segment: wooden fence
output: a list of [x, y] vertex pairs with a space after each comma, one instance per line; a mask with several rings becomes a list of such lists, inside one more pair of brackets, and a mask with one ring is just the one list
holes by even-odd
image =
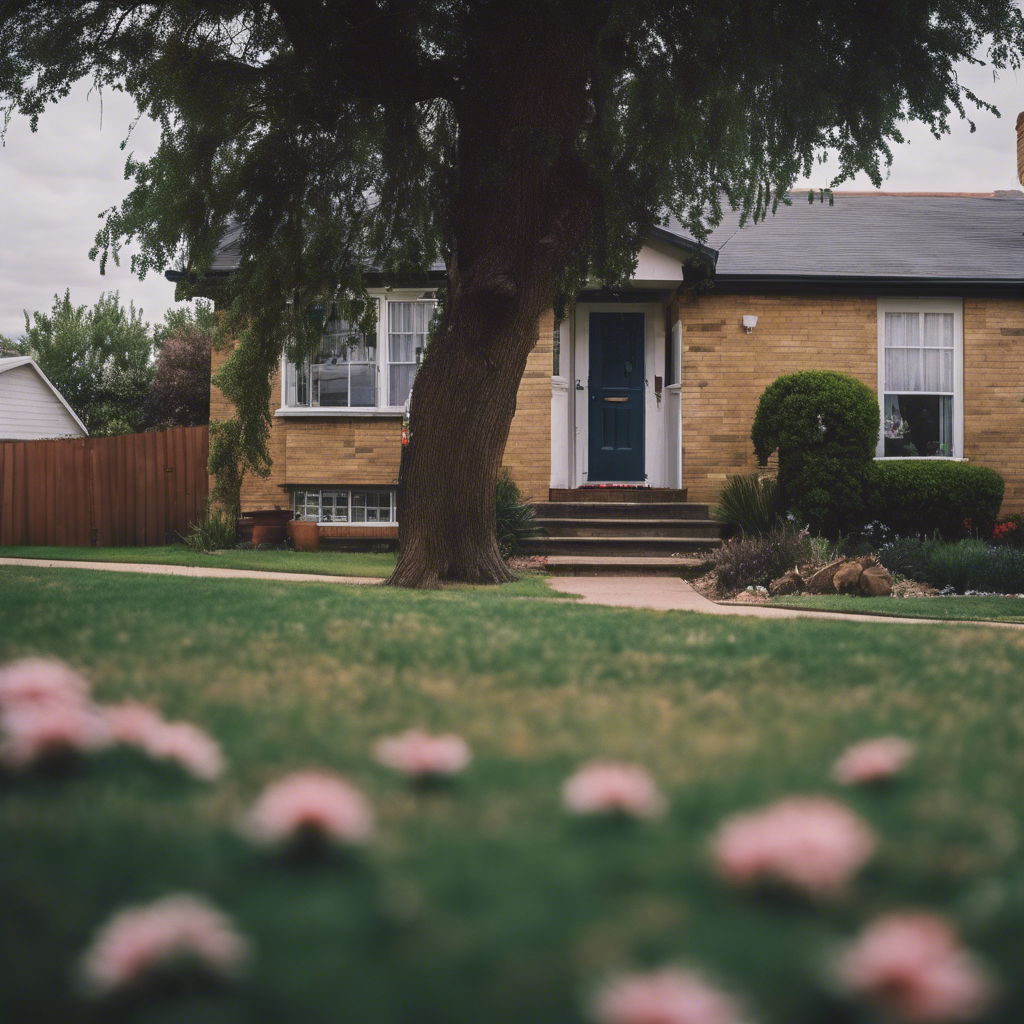
[[177, 541], [203, 513], [207, 490], [208, 427], [175, 427], [165, 431], [101, 438], [0, 442], [0, 545], [107, 546], [161, 545]]

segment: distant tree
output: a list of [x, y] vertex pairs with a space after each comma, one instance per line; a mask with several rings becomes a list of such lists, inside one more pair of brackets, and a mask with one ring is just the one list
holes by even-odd
[[195, 306], [168, 310], [164, 323], [154, 328], [154, 343], [157, 349], [156, 364], [146, 410], [146, 419], [149, 426], [195, 426], [209, 423], [212, 339], [218, 323], [211, 306], [200, 303]]
[[94, 436], [130, 433], [141, 429], [153, 371], [150, 328], [132, 303], [127, 309], [122, 306], [117, 292], [103, 293], [93, 308], [73, 305], [68, 289], [62, 299], [55, 294], [51, 313], [25, 311], [25, 333], [15, 347], [19, 352], [31, 356]]

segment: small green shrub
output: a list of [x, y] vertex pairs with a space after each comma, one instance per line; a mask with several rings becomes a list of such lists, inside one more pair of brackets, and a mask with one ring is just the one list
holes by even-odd
[[972, 533], [985, 537], [990, 536], [1003, 499], [1004, 483], [998, 473], [986, 467], [962, 462], [922, 461], [874, 461], [867, 467], [865, 475], [865, 508], [867, 520], [877, 520], [899, 536], [931, 535], [936, 532], [949, 541], [960, 539]]
[[522, 541], [536, 536], [541, 532], [534, 522], [535, 514], [532, 504], [523, 500], [521, 492], [507, 470], [503, 470], [497, 481], [496, 496], [496, 530], [499, 547], [504, 558], [508, 558], [517, 551]]
[[739, 590], [751, 586], [766, 586], [802, 561], [806, 561], [810, 553], [810, 547], [807, 536], [790, 528], [779, 527], [765, 534], [728, 540], [712, 556], [717, 583], [725, 590]]
[[203, 517], [193, 524], [191, 531], [184, 539], [184, 545], [194, 551], [209, 551], [227, 549], [236, 547], [236, 527], [235, 518], [230, 510], [219, 507], [211, 508], [208, 501]]
[[854, 378], [831, 371], [806, 371], [777, 378], [761, 395], [751, 433], [759, 464], [765, 467], [773, 452], [779, 452], [778, 488], [781, 507], [792, 511], [815, 532], [832, 538], [859, 528], [863, 521], [863, 474], [874, 455], [880, 428], [879, 402], [869, 387]]
[[940, 541], [918, 537], [896, 537], [875, 548], [875, 553], [880, 563], [893, 574], [920, 582], [927, 582], [929, 560], [933, 551], [940, 545]]
[[1006, 547], [994, 549], [981, 540], [967, 539], [954, 544], [939, 545], [931, 552], [927, 569], [927, 582], [939, 589], [950, 588], [960, 593], [970, 590], [1000, 593], [1024, 593], [1024, 550]]
[[779, 518], [778, 487], [774, 478], [752, 474], [731, 477], [720, 491], [717, 504], [711, 510], [712, 517], [743, 536], [759, 536], [770, 532], [777, 526]]

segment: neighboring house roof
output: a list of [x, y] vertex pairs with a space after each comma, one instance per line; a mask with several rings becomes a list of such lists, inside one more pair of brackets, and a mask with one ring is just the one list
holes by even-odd
[[[808, 203], [806, 192], [791, 194], [792, 203], [756, 224], [749, 222], [741, 229], [738, 212], [729, 210], [707, 241], [718, 253], [715, 288], [767, 280], [810, 283], [929, 282], [943, 287], [953, 283], [1024, 288], [1024, 191], [999, 191], [991, 193], [888, 193], [835, 191], [832, 201]], [[682, 234], [677, 222], [666, 230]]]
[[73, 435], [88, 436], [86, 427], [31, 357], [25, 356], [0, 357], [0, 440], [34, 440]]
[[[790, 194], [791, 206], [781, 205], [761, 222], [739, 226], [740, 213], [727, 208], [722, 224], [713, 230], [704, 246], [691, 239], [677, 220], [653, 230], [651, 239], [674, 248], [684, 259], [698, 254], [715, 265], [715, 289], [738, 290], [761, 286], [861, 289], [896, 285], [925, 291], [952, 289], [1024, 293], [1024, 191], [997, 191], [990, 193], [903, 193], [835, 191], [831, 200], [808, 202], [806, 192]], [[210, 270], [216, 276], [228, 275], [238, 266], [240, 225], [228, 227]], [[171, 270], [166, 277], [176, 281], [181, 275]], [[434, 265], [432, 273], [444, 272], [443, 264]]]

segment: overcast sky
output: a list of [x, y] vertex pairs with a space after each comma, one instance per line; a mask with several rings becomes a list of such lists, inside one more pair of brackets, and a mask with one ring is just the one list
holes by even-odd
[[[127, 151], [146, 157], [153, 152], [159, 134], [151, 122], [139, 121], [125, 152], [119, 148], [136, 113], [132, 102], [121, 94], [104, 93], [103, 102], [82, 83], [64, 101], [44, 114], [34, 135], [23, 117], [12, 120], [0, 158], [0, 334], [16, 339], [24, 332], [23, 310], [50, 310], [54, 295], [70, 288], [73, 302], [93, 304], [103, 290], [118, 290], [125, 305], [132, 300], [151, 323], [159, 322], [173, 302], [173, 285], [156, 274], [141, 282], [130, 274], [127, 253], [120, 268], [110, 265], [104, 277], [87, 255], [99, 224], [98, 213], [125, 198], [130, 186], [122, 175]], [[1000, 108], [1002, 118], [976, 113], [977, 132], [972, 136], [965, 122], [955, 124], [952, 134], [937, 141], [921, 126], [907, 127], [908, 143], [897, 150], [886, 191], [987, 191], [1019, 188], [1015, 170], [1015, 117], [1024, 107], [1024, 73], [1005, 72], [994, 83], [989, 69], [963, 66], [960, 80]], [[831, 176], [827, 165], [797, 187], [826, 186]], [[843, 188], [871, 188], [865, 177]]]

